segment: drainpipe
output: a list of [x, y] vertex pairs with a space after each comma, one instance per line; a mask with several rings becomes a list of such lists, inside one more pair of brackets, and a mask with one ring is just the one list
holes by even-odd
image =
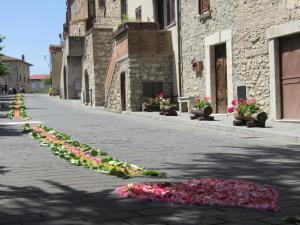
[[177, 0], [177, 23], [178, 41], [178, 65], [179, 87], [179, 97], [182, 97], [183, 93], [182, 94], [183, 81], [182, 76], [183, 72], [182, 63], [182, 45], [181, 28], [181, 0]]

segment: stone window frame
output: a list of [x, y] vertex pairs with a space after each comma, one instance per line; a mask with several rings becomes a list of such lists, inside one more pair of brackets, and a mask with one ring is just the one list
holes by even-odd
[[208, 0], [209, 2], [208, 1], [208, 6], [205, 11], [203, 8], [203, 1], [205, 0], [198, 0], [198, 15], [194, 17], [196, 18], [199, 18], [201, 20], [205, 20], [210, 18], [211, 16], [210, 0]]
[[[281, 84], [281, 73], [279, 39], [282, 37], [291, 35], [299, 33], [300, 36], [300, 20], [295, 20], [297, 21], [292, 21], [273, 26], [267, 29], [266, 34], [268, 41], [269, 62], [270, 68], [270, 78], [269, 76], [270, 82], [270, 116], [273, 120], [278, 121], [282, 120], [282, 110], [281, 105], [282, 107]], [[288, 120], [283, 120], [286, 121]]]
[[122, 0], [120, 1], [121, 3], [121, 12], [122, 22], [123, 20], [125, 19], [123, 18], [128, 16], [128, 1], [126, 0]]
[[[198, 9], [199, 11], [198, 10], [199, 15], [210, 13], [210, 0], [198, 0]], [[207, 4], [205, 8], [204, 5], [206, 5], [202, 2], [207, 1]]]
[[175, 0], [166, 0], [166, 4], [165, 6], [166, 12], [166, 16], [165, 27], [169, 27], [176, 23], [176, 5]]
[[219, 31], [211, 35], [206, 37], [204, 41], [205, 43], [205, 72], [206, 96], [211, 96], [213, 108], [216, 108], [216, 87], [215, 82], [216, 84], [215, 69], [215, 46], [221, 44], [226, 43], [227, 67], [227, 87], [228, 107], [230, 107], [231, 103], [234, 98], [233, 75], [233, 50], [232, 31], [231, 27], [230, 29]]

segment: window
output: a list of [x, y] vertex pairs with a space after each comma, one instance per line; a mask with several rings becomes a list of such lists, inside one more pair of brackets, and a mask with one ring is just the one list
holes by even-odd
[[175, 0], [167, 0], [167, 26], [175, 22]]
[[135, 11], [136, 21], [142, 22], [142, 7], [140, 6], [138, 8], [137, 7]]
[[210, 0], [199, 0], [199, 13], [200, 15], [203, 14], [209, 13], [210, 9]]
[[121, 11], [122, 21], [126, 20], [124, 19], [127, 18], [128, 14], [128, 7], [127, 0], [121, 0]]
[[158, 95], [159, 94], [164, 91], [163, 84], [163, 82], [144, 82], [143, 85], [143, 96], [146, 97], [154, 97]]

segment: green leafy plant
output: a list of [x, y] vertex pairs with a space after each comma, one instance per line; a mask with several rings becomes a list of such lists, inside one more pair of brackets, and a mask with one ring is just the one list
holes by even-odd
[[43, 83], [46, 85], [52, 85], [52, 76], [49, 76], [43, 80]]
[[48, 91], [48, 93], [50, 96], [53, 95], [53, 88], [49, 88]]
[[161, 92], [158, 96], [160, 104], [160, 109], [163, 111], [167, 111], [173, 108], [176, 108], [176, 104], [172, 103], [170, 98], [166, 98], [163, 92]]
[[196, 108], [200, 109], [204, 109], [203, 108], [211, 106], [210, 97], [204, 96], [206, 97], [200, 98], [202, 97], [197, 97], [196, 100], [195, 104]]

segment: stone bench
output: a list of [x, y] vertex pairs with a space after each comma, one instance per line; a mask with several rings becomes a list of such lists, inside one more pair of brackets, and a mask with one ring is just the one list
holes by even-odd
[[195, 97], [178, 97], [179, 109], [180, 112], [186, 112], [191, 113], [191, 112], [195, 105]]

